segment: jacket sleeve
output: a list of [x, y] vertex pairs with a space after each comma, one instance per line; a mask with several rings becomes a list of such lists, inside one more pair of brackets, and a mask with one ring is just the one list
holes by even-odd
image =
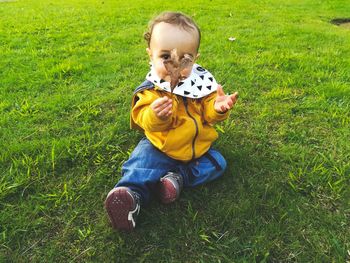
[[161, 97], [161, 95], [158, 91], [154, 90], [144, 90], [134, 95], [134, 101], [131, 112], [131, 117], [132, 127], [136, 125], [142, 129], [149, 132], [157, 132], [167, 130], [171, 125], [172, 119], [170, 115], [166, 120], [159, 119], [154, 112], [150, 107], [151, 103], [157, 99]]
[[205, 121], [212, 125], [220, 121], [222, 121], [228, 118], [230, 110], [229, 112], [229, 110], [224, 113], [215, 112], [217, 111], [214, 109], [214, 105], [216, 98], [216, 92], [214, 92], [209, 95], [203, 98], [202, 102], [203, 114]]

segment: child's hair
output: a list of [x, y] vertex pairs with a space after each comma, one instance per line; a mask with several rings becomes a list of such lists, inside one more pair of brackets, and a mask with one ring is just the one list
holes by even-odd
[[164, 22], [170, 24], [179, 26], [188, 31], [193, 29], [197, 30], [199, 36], [198, 41], [198, 46], [197, 51], [199, 48], [201, 37], [201, 32], [199, 28], [192, 18], [180, 12], [163, 12], [156, 17], [152, 20], [150, 22], [148, 27], [148, 31], [144, 34], [144, 38], [147, 42], [149, 48], [150, 44], [150, 43], [154, 26], [159, 23]]

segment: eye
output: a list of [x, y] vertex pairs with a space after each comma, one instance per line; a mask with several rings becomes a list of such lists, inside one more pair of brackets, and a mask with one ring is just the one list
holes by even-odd
[[162, 59], [166, 60], [170, 58], [170, 55], [168, 54], [162, 54], [161, 57]]

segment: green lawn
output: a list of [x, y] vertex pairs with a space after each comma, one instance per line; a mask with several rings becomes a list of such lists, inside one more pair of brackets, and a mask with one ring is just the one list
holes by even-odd
[[[333, 18], [350, 18], [350, 1], [273, 0], [259, 1], [135, 1], [49, 1], [20, 0], [0, 2], [0, 262], [267, 262], [350, 262], [350, 29], [329, 23]], [[240, 98], [229, 119], [218, 126], [220, 137], [216, 145], [228, 159], [229, 167], [223, 178], [209, 185], [185, 191], [175, 204], [164, 206], [155, 201], [141, 211], [136, 231], [130, 234], [114, 232], [110, 227], [102, 204], [106, 195], [120, 177], [120, 168], [142, 135], [129, 129], [129, 110], [133, 90], [144, 78], [148, 70], [148, 61], [142, 36], [150, 19], [162, 10], [180, 10], [192, 16], [202, 29], [203, 39], [198, 63], [209, 69], [223, 85], [226, 92], [239, 91]], [[237, 41], [229, 42], [228, 37], [236, 37]]]

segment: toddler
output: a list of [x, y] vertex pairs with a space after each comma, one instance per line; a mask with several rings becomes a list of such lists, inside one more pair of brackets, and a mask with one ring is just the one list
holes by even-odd
[[149, 30], [145, 35], [148, 45], [147, 52], [151, 62], [151, 70], [146, 76], [146, 80], [134, 91], [130, 121], [132, 128], [138, 129], [144, 133], [145, 137], [138, 144], [126, 162], [122, 165], [122, 177], [115, 187], [109, 192], [105, 201], [105, 207], [113, 228], [129, 231], [134, 229], [140, 206], [149, 202], [151, 193], [156, 193], [162, 203], [168, 204], [174, 202], [178, 198], [183, 187], [193, 187], [214, 180], [222, 175], [226, 167], [226, 161], [220, 153], [211, 147], [218, 135], [213, 126], [216, 122], [225, 120], [238, 97], [237, 93], [226, 96], [221, 86], [217, 84], [212, 74], [194, 62], [200, 57], [198, 51], [201, 38], [200, 30], [193, 20], [184, 14], [176, 12], [164, 12], [149, 23]]

